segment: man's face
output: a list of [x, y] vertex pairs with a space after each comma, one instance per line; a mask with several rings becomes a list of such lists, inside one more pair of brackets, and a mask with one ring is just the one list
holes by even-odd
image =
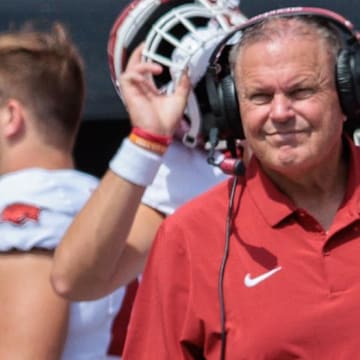
[[242, 121], [245, 135], [251, 148], [266, 169], [286, 174], [297, 173], [305, 171], [310, 171], [325, 161], [331, 161], [333, 156], [338, 153], [341, 142], [341, 135], [344, 118], [339, 103], [335, 85], [335, 71], [329, 55], [326, 51], [325, 45], [314, 37], [292, 38], [288, 37], [247, 45], [239, 55], [235, 68], [235, 75]]

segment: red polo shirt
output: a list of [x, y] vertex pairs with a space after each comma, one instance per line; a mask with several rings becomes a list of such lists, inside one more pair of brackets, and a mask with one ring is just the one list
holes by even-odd
[[[360, 325], [360, 165], [360, 150], [350, 143], [348, 191], [328, 232], [324, 231], [320, 224], [304, 210], [296, 208], [269, 180], [254, 158], [250, 163], [245, 179], [241, 179], [236, 191], [234, 209], [235, 213], [224, 277], [224, 293], [227, 331], [226, 360], [276, 359], [347, 360], [360, 358], [358, 337]], [[123, 359], [137, 360], [148, 359], [165, 360], [199, 359], [218, 360], [220, 352], [220, 310], [218, 296], [219, 271], [224, 250], [226, 221], [231, 180], [223, 183], [185, 205], [163, 223], [155, 241], [136, 300]]]

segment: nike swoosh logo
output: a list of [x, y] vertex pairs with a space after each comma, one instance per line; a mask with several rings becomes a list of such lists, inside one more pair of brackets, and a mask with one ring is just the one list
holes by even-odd
[[263, 281], [267, 279], [273, 275], [277, 272], [283, 268], [280, 266], [278, 267], [273, 269], [256, 277], [253, 277], [253, 279], [249, 273], [247, 274], [246, 275], [244, 279], [244, 283], [246, 287], [253, 287], [257, 285]]

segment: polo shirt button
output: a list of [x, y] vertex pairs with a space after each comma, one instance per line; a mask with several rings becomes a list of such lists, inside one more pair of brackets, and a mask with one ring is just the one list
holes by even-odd
[[330, 251], [328, 250], [324, 251], [323, 252], [324, 257], [325, 256], [329, 256], [330, 255]]

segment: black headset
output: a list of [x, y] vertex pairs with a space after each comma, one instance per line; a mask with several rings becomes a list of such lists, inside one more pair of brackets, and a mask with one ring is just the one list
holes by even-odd
[[308, 7], [291, 7], [271, 11], [261, 14], [249, 19], [238, 27], [223, 39], [211, 56], [208, 69], [197, 90], [205, 94], [203, 102], [200, 106], [203, 119], [202, 132], [206, 138], [211, 128], [217, 128], [222, 138], [244, 138], [241, 122], [239, 108], [235, 86], [231, 72], [228, 56], [232, 45], [228, 42], [234, 37], [240, 35], [241, 31], [266, 19], [271, 16], [288, 16], [309, 15], [321, 18], [332, 24], [344, 34], [346, 46], [340, 50], [336, 62], [336, 85], [339, 98], [342, 109], [347, 118], [345, 126], [351, 133], [360, 123], [360, 33], [356, 32], [352, 23], [340, 15], [327, 9]]

